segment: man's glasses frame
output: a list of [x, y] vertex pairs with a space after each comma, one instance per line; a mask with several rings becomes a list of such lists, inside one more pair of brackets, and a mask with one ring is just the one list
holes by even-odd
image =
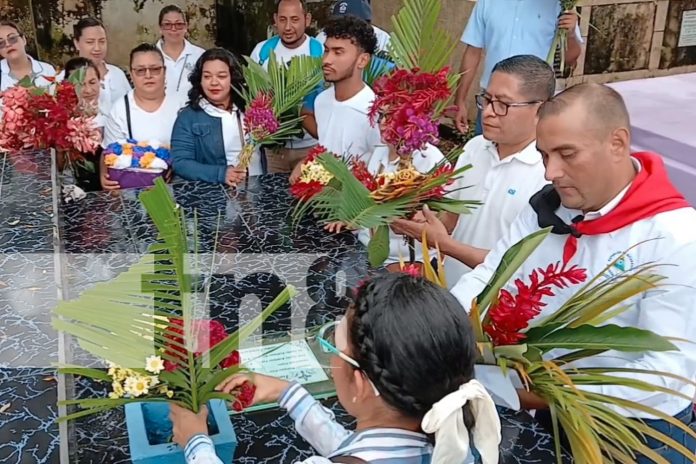
[[533, 105], [543, 103], [543, 100], [538, 100], [526, 102], [509, 103], [494, 99], [485, 94], [477, 94], [475, 98], [477, 108], [482, 111], [489, 105], [491, 105], [494, 113], [498, 116], [507, 116], [510, 107], [524, 107]]

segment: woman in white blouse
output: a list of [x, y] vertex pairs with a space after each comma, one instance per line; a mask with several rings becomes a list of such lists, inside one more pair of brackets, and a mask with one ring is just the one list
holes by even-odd
[[[191, 76], [192, 89], [189, 93], [189, 103], [180, 113], [175, 123], [172, 138], [172, 153], [174, 173], [185, 179], [227, 184], [233, 186], [243, 180], [247, 174], [245, 170], [238, 168], [239, 157], [243, 147], [243, 101], [234, 90], [242, 85], [243, 79], [239, 61], [228, 51], [218, 47], [205, 52], [198, 61]], [[255, 151], [249, 169], [249, 175], [256, 175], [264, 173], [259, 153]]]
[[99, 101], [100, 109], [104, 114], [108, 114], [113, 103], [124, 96], [131, 90], [131, 86], [125, 74], [120, 68], [105, 61], [107, 56], [108, 46], [106, 31], [102, 23], [97, 18], [89, 17], [80, 20], [74, 27], [74, 45], [81, 57], [89, 59], [98, 67], [102, 86]]
[[47, 63], [36, 60], [27, 54], [26, 49], [27, 42], [24, 34], [14, 22], [2, 20], [0, 23], [0, 56], [2, 59], [0, 62], [0, 92], [15, 85], [25, 77], [33, 77], [37, 86], [47, 86], [51, 83], [49, 79], [55, 77], [56, 72], [53, 66]]
[[159, 22], [161, 38], [156, 45], [162, 52], [165, 60], [166, 70], [166, 94], [177, 94], [184, 101], [191, 87], [189, 77], [197, 61], [205, 50], [193, 44], [187, 40], [188, 32], [188, 22], [182, 9], [175, 5], [168, 5], [161, 10], [159, 16]]
[[[122, 143], [129, 139], [133, 139], [139, 142], [158, 143], [163, 146], [169, 144], [173, 126], [181, 105], [180, 100], [174, 97], [165, 95], [164, 84], [164, 59], [159, 49], [150, 44], [142, 44], [132, 50], [130, 56], [130, 70], [134, 84], [134, 90], [115, 102], [106, 120], [104, 133], [103, 148], [114, 142]], [[104, 189], [111, 190], [120, 188], [118, 183], [110, 180], [102, 158], [101, 169], [101, 182]]]

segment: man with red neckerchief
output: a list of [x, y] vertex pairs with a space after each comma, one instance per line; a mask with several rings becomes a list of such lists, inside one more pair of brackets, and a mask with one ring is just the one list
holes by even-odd
[[[582, 84], [562, 92], [540, 108], [537, 129], [537, 147], [543, 158], [546, 179], [553, 183], [536, 194], [508, 232], [489, 253], [483, 263], [459, 280], [451, 291], [467, 309], [483, 289], [507, 249], [532, 232], [551, 226], [552, 232], [521, 267], [515, 277], [528, 276], [533, 269], [560, 262], [585, 268], [589, 277], [594, 277], [628, 250], [627, 254], [615, 264], [609, 275], [630, 270], [647, 263], [664, 264], [656, 272], [667, 278], [660, 287], [627, 301], [632, 307], [607, 322], [650, 330], [663, 336], [689, 340], [693, 343], [676, 342], [680, 351], [641, 353], [608, 352], [590, 359], [593, 366], [628, 368], [667, 372], [694, 380], [696, 376], [696, 304], [696, 212], [670, 183], [660, 155], [652, 153], [630, 154], [630, 125], [627, 110], [620, 95], [607, 86]], [[661, 411], [696, 429], [693, 406], [689, 400], [658, 392], [648, 392], [617, 386], [582, 386], [586, 390], [627, 399]], [[636, 410], [618, 411], [631, 417], [641, 417], [649, 425], [696, 452], [696, 443], [682, 431], [666, 422]], [[635, 378], [694, 397], [694, 387], [672, 378], [635, 374]], [[648, 438], [647, 445], [672, 464], [685, 464], [689, 461], [667, 445]], [[555, 297], [548, 298], [539, 318], [555, 312], [578, 288], [558, 289]], [[520, 391], [521, 402], [527, 409], [540, 409], [545, 407], [538, 397]], [[653, 462], [645, 457], [638, 457], [638, 464]]]

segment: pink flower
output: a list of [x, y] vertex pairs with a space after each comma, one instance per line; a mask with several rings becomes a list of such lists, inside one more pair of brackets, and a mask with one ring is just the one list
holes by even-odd
[[244, 119], [246, 132], [251, 135], [255, 142], [261, 142], [266, 138], [276, 133], [280, 128], [280, 123], [273, 110], [271, 97], [262, 92], [258, 97], [254, 99], [246, 110]]

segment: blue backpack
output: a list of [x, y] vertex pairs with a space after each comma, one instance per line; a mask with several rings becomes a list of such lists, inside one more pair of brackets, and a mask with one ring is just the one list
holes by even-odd
[[[280, 41], [280, 36], [276, 35], [267, 40], [262, 47], [259, 53], [259, 64], [262, 65], [270, 58], [271, 51], [274, 51]], [[324, 53], [324, 48], [323, 44], [313, 37], [309, 37], [310, 43], [310, 56], [316, 58], [321, 58]]]

